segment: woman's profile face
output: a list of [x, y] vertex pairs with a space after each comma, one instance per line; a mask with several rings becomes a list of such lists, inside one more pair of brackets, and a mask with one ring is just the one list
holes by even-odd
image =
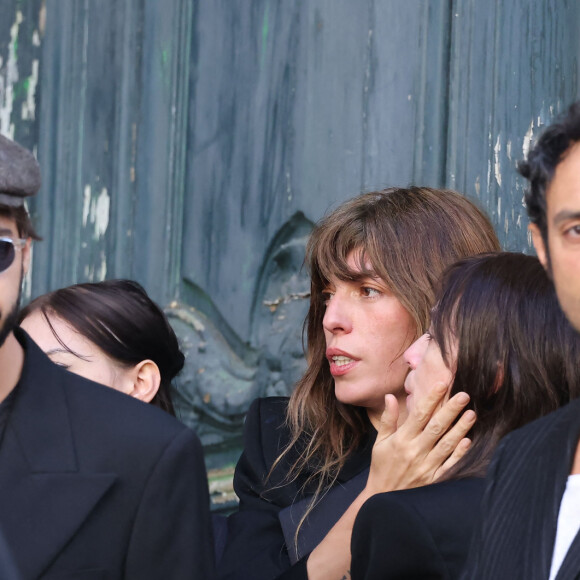
[[[408, 312], [380, 278], [367, 278], [360, 281], [333, 280], [325, 290], [326, 311], [323, 320], [323, 325], [326, 342], [326, 355], [335, 383], [335, 393], [338, 400], [346, 404], [366, 407], [371, 420], [379, 419], [384, 409], [384, 398], [386, 394], [392, 393], [403, 402], [405, 394], [403, 386], [408, 369], [402, 355], [415, 336], [415, 324]], [[352, 252], [346, 261], [351, 269], [357, 270], [356, 254]], [[404, 405], [401, 414], [405, 416]]]
[[56, 316], [49, 316], [50, 323], [61, 342], [57, 339], [41, 311], [37, 310], [33, 312], [22, 321], [21, 326], [30, 336], [35, 343], [45, 352], [54, 363], [72, 372], [88, 379], [116, 389], [125, 392], [126, 376], [127, 371], [107, 355], [98, 347], [78, 332], [62, 319]]
[[[404, 353], [404, 358], [410, 369], [404, 385], [407, 394], [406, 403], [408, 412], [412, 409], [416, 401], [427, 395], [432, 388], [441, 382], [449, 386], [448, 392], [443, 402], [449, 398], [449, 393], [454, 377], [454, 372], [446, 365], [439, 346], [429, 333], [425, 333], [410, 346]], [[457, 354], [457, 346], [453, 343], [448, 358], [452, 368], [456, 368]]]

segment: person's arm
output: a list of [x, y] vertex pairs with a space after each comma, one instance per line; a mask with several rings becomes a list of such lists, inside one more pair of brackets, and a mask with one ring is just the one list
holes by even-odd
[[432, 389], [428, 396], [417, 402], [402, 426], [397, 430], [398, 408], [394, 395], [385, 396], [385, 410], [381, 418], [376, 441], [373, 448], [371, 464], [367, 485], [319, 545], [312, 551], [307, 561], [308, 580], [330, 579], [339, 580], [350, 578], [350, 547], [353, 524], [360, 508], [367, 499], [377, 493], [420, 486], [431, 483], [465, 454], [470, 442], [465, 437], [473, 425], [475, 418], [473, 411], [466, 411], [455, 425], [451, 426], [470, 399], [465, 393], [459, 393], [437, 409], [447, 390], [444, 384]]
[[128, 580], [156, 580], [160, 578], [186, 579], [191, 578], [212, 579], [214, 570], [214, 552], [210, 518], [208, 485], [201, 444], [197, 436], [190, 429], [183, 429], [169, 444], [154, 468], [144, 488], [131, 533], [126, 561], [124, 578]]

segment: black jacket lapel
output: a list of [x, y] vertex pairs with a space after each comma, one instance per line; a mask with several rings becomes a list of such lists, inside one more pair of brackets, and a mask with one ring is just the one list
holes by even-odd
[[58, 554], [116, 479], [116, 474], [80, 473], [75, 454], [73, 433], [62, 382], [67, 380], [67, 373], [49, 361], [30, 339], [20, 337], [27, 353], [23, 372], [15, 394], [15, 400], [0, 448], [0, 521], [8, 547], [12, 552], [17, 566], [25, 578], [38, 577]]
[[[562, 497], [565, 490], [568, 476], [571, 470], [580, 432], [580, 406], [578, 401], [573, 401], [560, 416], [552, 431], [546, 438], [547, 444], [538, 459], [539, 464], [534, 467], [534, 478], [529, 480], [529, 485], [534, 487], [531, 497], [542, 498], [537, 505], [530, 505], [531, 517], [529, 532], [539, 539], [539, 543], [528, 542], [530, 549], [528, 561], [530, 565], [530, 573], [533, 567], [540, 578], [545, 578], [549, 576], [555, 540], [559, 510]], [[558, 575], [557, 579], [566, 578], [575, 578], [576, 576], [562, 576]]]

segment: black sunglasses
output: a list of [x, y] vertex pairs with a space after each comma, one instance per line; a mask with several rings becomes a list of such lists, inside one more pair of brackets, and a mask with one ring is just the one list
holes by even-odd
[[4, 237], [0, 237], [0, 272], [3, 272], [11, 266], [15, 257], [17, 249], [21, 249], [26, 243], [27, 239], [15, 239]]

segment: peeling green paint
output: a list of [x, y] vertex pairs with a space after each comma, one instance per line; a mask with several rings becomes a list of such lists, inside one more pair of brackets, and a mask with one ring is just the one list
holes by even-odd
[[21, 99], [27, 94], [29, 87], [29, 81], [27, 78], [17, 83], [14, 85], [13, 96], [14, 100]]
[[168, 90], [170, 90], [172, 81], [171, 78], [171, 53], [169, 48], [165, 48], [161, 50], [161, 75], [164, 87]]
[[17, 10], [14, 23], [10, 29], [10, 41], [8, 45], [8, 55], [4, 75], [0, 74], [0, 87], [3, 87], [4, 98], [0, 102], [0, 131], [10, 137], [14, 137], [14, 124], [12, 118], [13, 107], [15, 98], [15, 90], [19, 90], [17, 85], [19, 78], [19, 74], [17, 64], [18, 42], [18, 37], [20, 25], [23, 21], [22, 11]]
[[261, 49], [260, 64], [260, 68], [263, 68], [266, 54], [267, 43], [268, 39], [269, 31], [269, 3], [266, 3], [263, 19], [262, 28], [262, 38]]

